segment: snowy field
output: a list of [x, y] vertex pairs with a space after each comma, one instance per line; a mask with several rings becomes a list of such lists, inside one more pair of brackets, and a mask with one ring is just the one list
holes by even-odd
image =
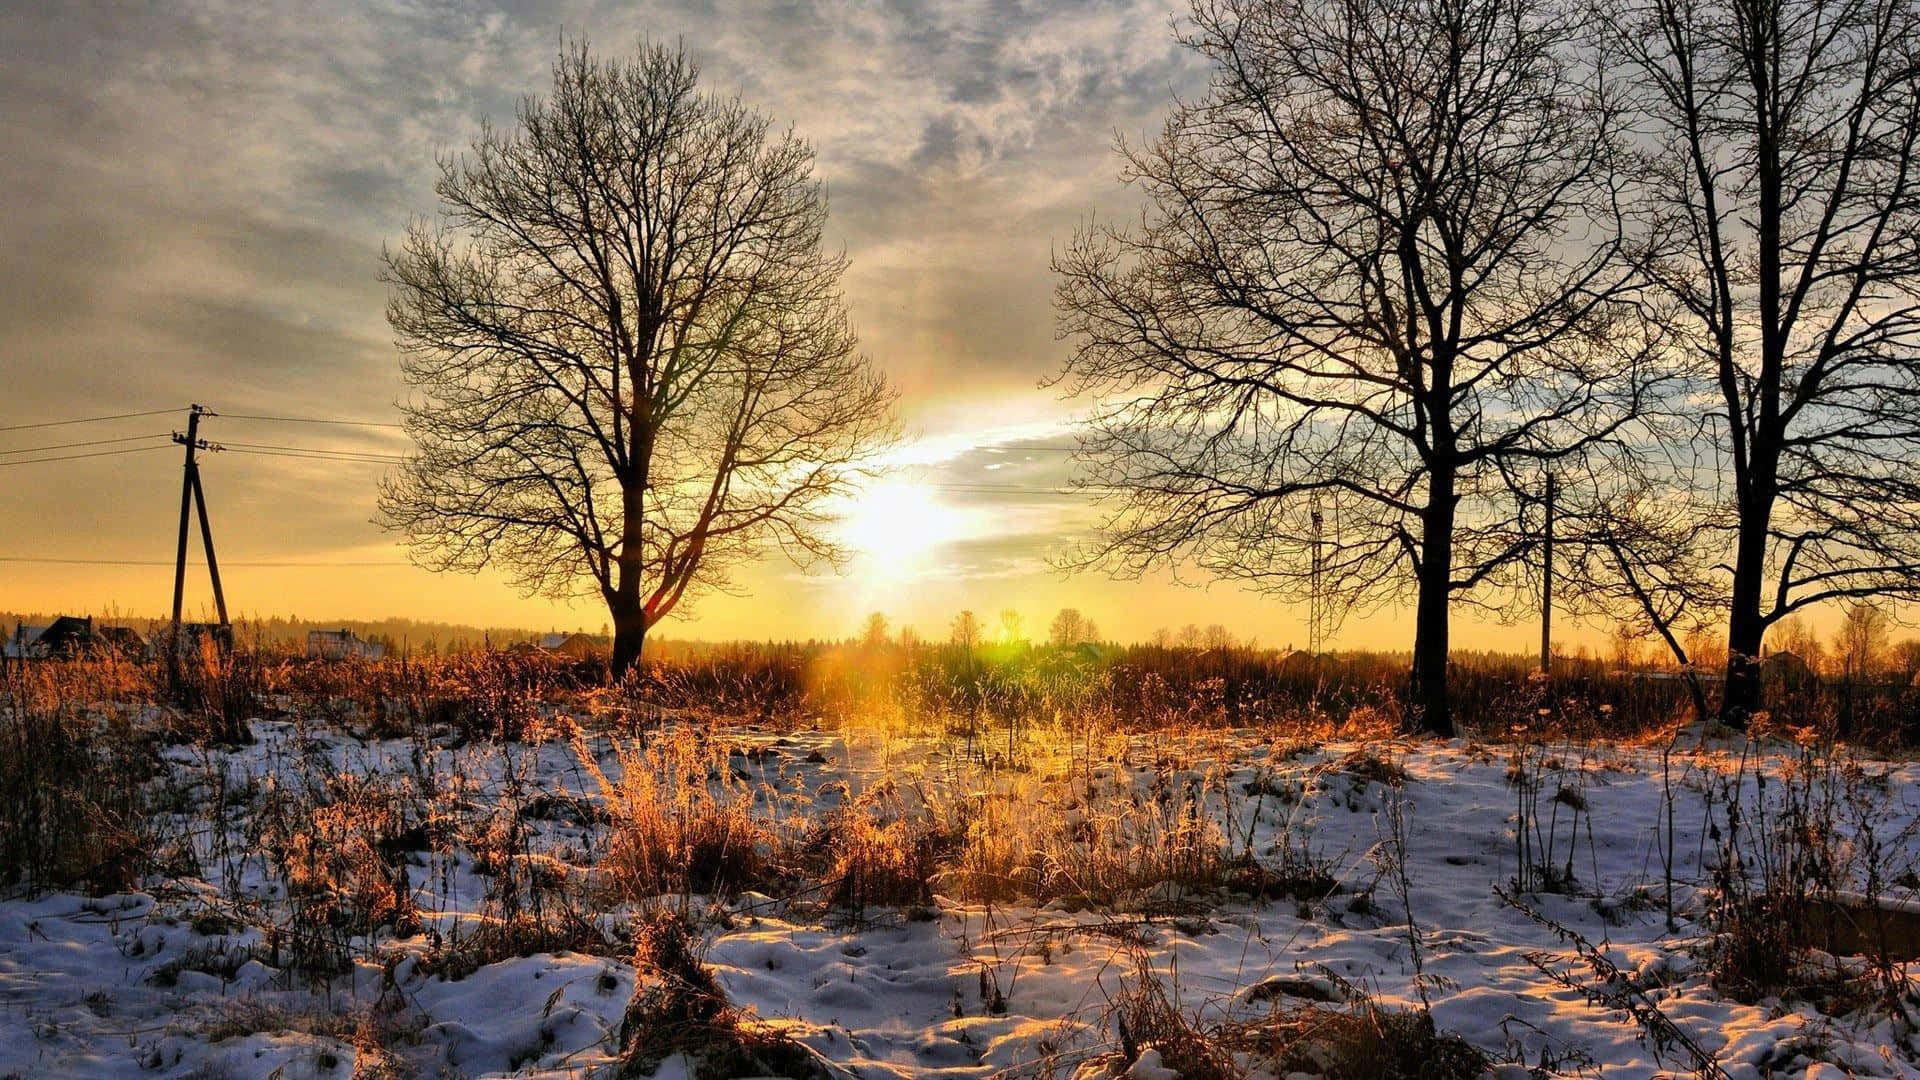
[[[616, 1071], [636, 980], [634, 913], [667, 909], [692, 919], [719, 989], [747, 1023], [797, 1039], [824, 1074], [868, 1077], [1177, 1076], [1126, 1009], [1150, 979], [1196, 1031], [1217, 1031], [1295, 1010], [1430, 1009], [1434, 1025], [1486, 1052], [1497, 1076], [1551, 1075], [1918, 1076], [1920, 1050], [1906, 1002], [1731, 993], [1710, 979], [1709, 885], [1735, 800], [1749, 832], [1762, 836], [1793, 798], [1793, 748], [1681, 739], [1664, 764], [1660, 747], [1298, 743], [1247, 732], [1175, 736], [1058, 734], [1017, 768], [997, 768], [963, 740], [728, 727], [620, 738], [556, 728], [524, 744], [359, 738], [340, 727], [257, 721], [252, 745], [231, 751], [171, 747], [157, 791], [162, 872], [133, 894], [19, 896], [0, 903], [0, 1077], [589, 1076]], [[667, 822], [716, 809], [753, 821], [757, 842], [805, 852], [857, 817], [882, 847], [922, 823], [949, 840], [924, 902], [867, 904], [834, 884], [831, 855], [824, 874], [786, 873], [763, 851], [730, 895], [635, 896], [633, 822]], [[1867, 863], [1885, 894], [1911, 895], [1920, 767], [1865, 761], [1820, 772], [1803, 790], [1831, 825], [1842, 878]], [[1630, 1003], [1663, 1017], [1711, 1063], [1634, 1017]], [[1259, 1076], [1279, 1067], [1243, 1045], [1228, 1055], [1232, 1069]], [[1816, 950], [1807, 959], [1845, 978], [1862, 962]], [[693, 1075], [699, 1062], [675, 1053], [656, 1063], [659, 1076]], [[1621, 970], [1605, 984], [1571, 934]]]

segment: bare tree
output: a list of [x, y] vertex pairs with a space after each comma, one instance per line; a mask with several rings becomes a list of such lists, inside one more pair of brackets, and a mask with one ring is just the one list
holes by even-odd
[[1682, 248], [1661, 266], [1659, 280], [1685, 311], [1702, 390], [1699, 406], [1714, 416], [1717, 474], [1732, 473], [1731, 493], [1699, 523], [1704, 542], [1729, 563], [1721, 584], [1728, 606], [1728, 657], [1723, 719], [1740, 726], [1761, 703], [1760, 650], [1768, 627], [1816, 603], [1845, 598], [1920, 596], [1920, 233], [1920, 7], [1911, 0], [1624, 0], [1612, 19], [1612, 41], [1630, 62], [1639, 105], [1659, 143], [1648, 156], [1653, 191], [1681, 228]]
[[1835, 641], [1835, 654], [1840, 663], [1842, 676], [1849, 683], [1874, 677], [1885, 668], [1889, 649], [1889, 639], [1892, 622], [1885, 610], [1871, 601], [1854, 601], [1847, 604]]
[[950, 642], [970, 654], [981, 644], [983, 635], [982, 627], [978, 619], [971, 610], [963, 610], [952, 620], [950, 628]]
[[1098, 640], [1098, 630], [1095, 624], [1084, 616], [1077, 608], [1062, 608], [1052, 621], [1049, 628], [1049, 640], [1055, 647], [1068, 647]]
[[1122, 147], [1126, 178], [1149, 196], [1150, 208], [1132, 229], [1089, 225], [1056, 259], [1063, 333], [1076, 342], [1063, 379], [1070, 390], [1098, 397], [1097, 413], [1082, 441], [1083, 481], [1110, 492], [1104, 535], [1085, 560], [1130, 575], [1176, 559], [1294, 597], [1320, 590], [1362, 607], [1414, 599], [1413, 714], [1431, 732], [1453, 731], [1445, 683], [1452, 602], [1492, 603], [1521, 572], [1530, 532], [1521, 518], [1543, 466], [1616, 437], [1638, 412], [1653, 349], [1633, 297], [1641, 246], [1618, 202], [1619, 120], [1594, 73], [1572, 60], [1579, 25], [1560, 11], [1531, 0], [1196, 0], [1184, 44], [1211, 60], [1215, 77], [1203, 100], [1180, 104], [1150, 148]]
[[419, 563], [442, 571], [499, 567], [530, 594], [601, 596], [613, 618], [615, 674], [637, 662], [646, 631], [698, 590], [726, 586], [733, 568], [775, 546], [802, 564], [840, 557], [826, 525], [831, 498], [859, 479], [868, 456], [891, 436], [891, 390], [857, 350], [838, 289], [845, 259], [822, 249], [827, 206], [808, 145], [739, 102], [698, 92], [698, 69], [682, 52], [646, 45], [633, 61], [599, 61], [578, 43], [556, 61], [552, 97], [523, 100], [513, 132], [485, 129], [467, 154], [443, 158], [436, 190], [443, 210], [437, 221], [416, 221], [383, 268], [404, 372], [414, 392], [405, 421], [417, 449], [382, 488], [381, 522], [405, 535]]

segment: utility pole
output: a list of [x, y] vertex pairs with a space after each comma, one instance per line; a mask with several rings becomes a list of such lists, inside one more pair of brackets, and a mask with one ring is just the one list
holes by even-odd
[[186, 433], [173, 432], [172, 440], [184, 447], [184, 467], [176, 552], [176, 561], [171, 612], [171, 648], [174, 659], [171, 667], [177, 679], [187, 554], [191, 511], [196, 511], [221, 628], [230, 626], [218, 569], [203, 488], [197, 465], [198, 450], [218, 451], [220, 446], [200, 438], [198, 432], [201, 417], [218, 415], [196, 403], [191, 406]]
[[1556, 489], [1556, 480], [1550, 471], [1546, 478], [1544, 509], [1545, 513], [1542, 553], [1542, 572], [1540, 669], [1543, 674], [1551, 674], [1551, 622], [1553, 587], [1553, 560]]
[[1321, 651], [1326, 630], [1325, 622], [1327, 618], [1322, 590], [1324, 517], [1317, 498], [1311, 510], [1311, 580], [1309, 626], [1309, 650], [1316, 655]]

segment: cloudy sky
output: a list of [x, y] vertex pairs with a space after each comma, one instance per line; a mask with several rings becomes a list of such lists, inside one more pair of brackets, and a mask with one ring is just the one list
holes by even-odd
[[[1055, 339], [1048, 251], [1091, 213], [1130, 213], [1135, 203], [1116, 183], [1112, 140], [1153, 130], [1174, 94], [1198, 91], [1205, 72], [1172, 42], [1172, 6], [1157, 0], [940, 0], [462, 4], [191, 1], [159, 4], [7, 4], [0, 20], [0, 427], [106, 414], [176, 410], [106, 423], [0, 431], [0, 586], [0, 609], [164, 611], [178, 492], [177, 452], [162, 438], [192, 400], [228, 415], [206, 421], [206, 436], [230, 444], [392, 454], [405, 448], [394, 429], [234, 419], [239, 414], [392, 421], [402, 389], [376, 274], [379, 251], [416, 214], [430, 213], [434, 154], [464, 147], [485, 120], [509, 124], [518, 97], [544, 89], [563, 37], [586, 35], [600, 51], [630, 50], [640, 38], [681, 42], [701, 61], [708, 87], [738, 93], [815, 143], [830, 192], [835, 239], [852, 258], [848, 297], [866, 349], [899, 385], [913, 447], [881, 498], [886, 509], [939, 522], [940, 545], [839, 577], [807, 578], [771, 563], [750, 576], [751, 599], [716, 597], [675, 633], [707, 637], [845, 634], [871, 609], [938, 634], [956, 609], [1018, 609], [1039, 626], [1062, 604], [1078, 604], [1118, 637], [1144, 636], [1158, 626], [1221, 621], [1275, 645], [1304, 639], [1300, 611], [1231, 589], [1060, 578], [1046, 560], [1092, 520], [1087, 507], [1060, 494], [1072, 406], [1037, 382], [1058, 369], [1065, 346]], [[523, 599], [492, 577], [438, 577], [413, 568], [370, 520], [380, 464], [238, 452], [203, 468], [232, 605], [246, 613], [362, 617], [394, 614], [519, 626], [600, 626], [602, 611]], [[14, 465], [31, 458], [111, 451], [138, 452]], [[25, 558], [110, 560], [121, 565], [10, 561]]]

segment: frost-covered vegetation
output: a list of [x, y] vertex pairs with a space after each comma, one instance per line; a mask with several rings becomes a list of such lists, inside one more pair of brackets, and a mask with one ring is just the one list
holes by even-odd
[[0, 692], [0, 854], [8, 889], [0, 913], [0, 1075], [320, 1076], [1390, 1076], [1913, 1075], [1920, 1009], [1904, 963], [1916, 955], [1917, 767], [1883, 744], [1870, 754], [1781, 722], [1739, 736], [1688, 726], [1683, 697], [1656, 707], [1629, 681], [1532, 681], [1489, 663], [1467, 674], [1485, 721], [1454, 741], [1399, 739], [1391, 686], [1367, 687], [1365, 660], [1301, 660], [1226, 651], [844, 649], [723, 651], [653, 663], [642, 680], [610, 691], [567, 665], [525, 653], [326, 666], [243, 655], [195, 665], [176, 694], [154, 669], [109, 658], [11, 669]]

